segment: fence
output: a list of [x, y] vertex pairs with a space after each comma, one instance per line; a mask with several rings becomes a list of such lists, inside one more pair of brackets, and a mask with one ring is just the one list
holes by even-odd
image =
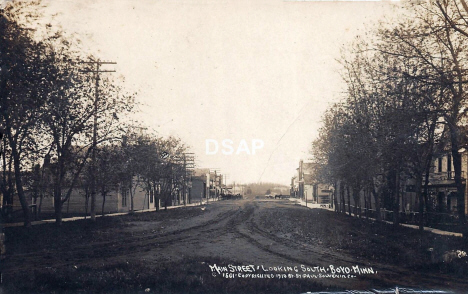
[[[443, 224], [444, 225], [456, 225], [458, 222], [458, 216], [453, 214], [448, 213], [432, 212], [423, 212], [423, 221], [425, 225]], [[420, 213], [412, 211], [399, 211], [399, 222], [403, 223], [419, 225], [420, 217]], [[362, 217], [377, 218], [377, 213], [375, 209], [372, 209], [357, 207], [357, 215]], [[394, 211], [382, 208], [380, 211], [380, 215], [382, 220], [393, 221], [394, 217]], [[353, 205], [345, 204], [345, 211], [348, 212], [351, 206], [351, 213], [355, 214], [355, 206]]]

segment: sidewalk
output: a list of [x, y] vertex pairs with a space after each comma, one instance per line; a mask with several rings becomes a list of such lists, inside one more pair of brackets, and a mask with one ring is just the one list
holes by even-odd
[[[454, 232], [445, 231], [429, 227], [423, 227], [424, 231], [428, 231], [435, 234], [442, 235], [461, 237], [463, 236], [463, 234]], [[303, 206], [307, 206], [309, 208], [316, 208], [323, 209], [334, 212], [334, 209], [330, 208], [324, 208], [317, 204], [306, 203], [306, 202], [300, 199], [294, 198], [290, 198], [289, 197], [290, 201], [294, 201], [299, 205]], [[416, 225], [405, 224], [401, 223], [400, 225], [406, 227], [415, 229], [419, 229], [420, 228]], [[388, 221], [382, 221], [389, 224], [392, 224], [392, 222]], [[373, 218], [369, 218], [369, 220], [376, 220]]]
[[[173, 209], [187, 207], [199, 206], [208, 204], [213, 202], [220, 201], [216, 199], [210, 199], [207, 204], [206, 200], [201, 202], [203, 203], [197, 202], [193, 203], [184, 205], [168, 206], [167, 209]], [[47, 220], [33, 221], [32, 220], [31, 225], [38, 225], [50, 223], [55, 223], [56, 219], [45, 219]], [[22, 222], [18, 222], [16, 223], [3, 223], [3, 228], [12, 227], [19, 227], [25, 224]], [[80, 220], [85, 220], [84, 216], [75, 217], [63, 218], [61, 222], [66, 222]], [[105, 215], [105, 217], [119, 216], [126, 215], [130, 214], [130, 212], [122, 212], [118, 213], [110, 213]], [[140, 213], [156, 211], [155, 207], [154, 209], [136, 210], [135, 209], [134, 213]], [[101, 217], [103, 215], [96, 215], [96, 218]], [[160, 210], [164, 210], [164, 207], [160, 207]], [[88, 215], [86, 218], [87, 219], [91, 218]]]

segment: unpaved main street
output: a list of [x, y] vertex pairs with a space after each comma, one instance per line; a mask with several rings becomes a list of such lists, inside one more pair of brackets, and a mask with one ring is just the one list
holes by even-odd
[[[248, 199], [240, 200], [211, 202], [206, 206], [137, 214], [131, 216], [107, 217], [95, 224], [84, 221], [63, 224], [63, 228], [57, 228], [53, 225], [43, 225], [32, 228], [29, 232], [22, 228], [11, 228], [7, 230], [7, 258], [1, 263], [5, 284], [26, 273], [37, 275], [44, 271], [60, 272], [82, 268], [87, 270], [89, 275], [117, 264], [127, 263], [140, 264], [149, 268], [163, 264], [171, 266], [189, 260], [206, 269], [199, 278], [210, 283], [219, 282], [220, 292], [230, 292], [221, 286], [229, 280], [241, 280], [246, 284], [258, 278], [242, 277], [228, 275], [235, 269], [229, 266], [251, 265], [254, 272], [239, 268], [242, 274], [273, 274], [282, 280], [282, 291], [298, 293], [292, 282], [300, 280], [305, 283], [310, 282], [322, 289], [365, 289], [398, 287], [420, 287], [432, 289], [455, 290], [461, 293], [468, 288], [468, 284], [463, 277], [448, 270], [441, 270], [426, 250], [429, 246], [435, 251], [454, 249], [464, 245], [459, 240], [446, 237], [438, 237], [408, 229], [383, 231], [381, 226], [368, 231], [358, 226], [372, 226], [369, 222], [355, 219], [324, 210], [310, 210], [287, 200], [263, 200]], [[228, 273], [222, 273], [213, 269], [216, 262], [218, 267], [226, 266]], [[55, 287], [52, 282], [46, 289]], [[67, 290], [62, 284], [59, 289]], [[9, 289], [16, 289], [11, 284]], [[73, 274], [69, 279], [73, 282]]]

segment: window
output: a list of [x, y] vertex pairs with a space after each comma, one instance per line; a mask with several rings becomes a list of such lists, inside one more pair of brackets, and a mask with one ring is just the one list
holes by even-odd
[[153, 203], [154, 201], [154, 194], [153, 190], [150, 190], [150, 203]]
[[438, 160], [438, 171], [439, 173], [442, 172], [442, 157], [439, 157]]

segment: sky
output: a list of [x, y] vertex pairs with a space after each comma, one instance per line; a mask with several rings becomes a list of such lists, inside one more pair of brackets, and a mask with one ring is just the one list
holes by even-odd
[[[118, 62], [108, 68], [125, 77], [125, 84], [128, 89], [138, 92], [137, 100], [141, 104], [137, 118], [162, 136], [176, 136], [182, 139], [196, 156], [196, 166], [215, 169], [227, 175], [227, 182], [275, 182], [288, 185], [300, 161], [310, 159], [311, 142], [317, 137], [322, 115], [328, 106], [340, 98], [344, 88], [339, 72], [340, 66], [336, 59], [340, 57], [340, 48], [384, 16], [392, 12], [393, 3], [389, 1], [340, 1], [220, 0], [85, 0], [77, 1], [55, 0], [47, 2], [46, 17], [54, 15], [54, 22], [81, 40], [82, 47], [102, 59]], [[207, 154], [206, 145], [207, 138], [218, 143], [218, 153], [214, 152], [214, 142], [210, 146], [211, 154]], [[231, 150], [222, 146], [222, 140], [232, 140], [233, 154], [223, 154]], [[258, 147], [253, 155], [252, 142]]]

